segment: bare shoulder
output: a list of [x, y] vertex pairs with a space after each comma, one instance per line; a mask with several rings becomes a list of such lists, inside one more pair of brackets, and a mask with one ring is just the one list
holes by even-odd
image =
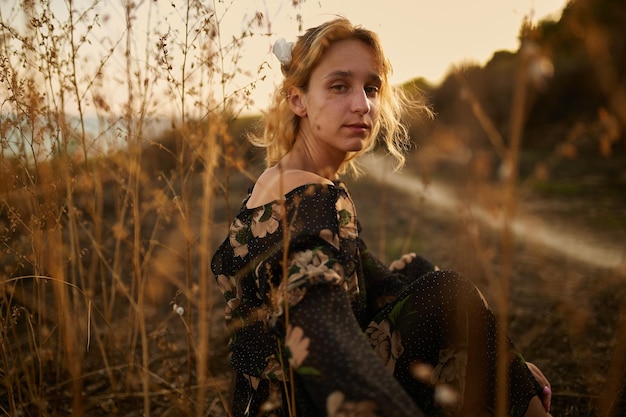
[[301, 170], [292, 169], [288, 170], [281, 170], [276, 167], [271, 167], [264, 171], [258, 179], [255, 185], [251, 195], [246, 204], [248, 208], [258, 207], [274, 201], [282, 199], [284, 195], [297, 188], [303, 185], [318, 183], [323, 184], [333, 184], [331, 181], [312, 172]]

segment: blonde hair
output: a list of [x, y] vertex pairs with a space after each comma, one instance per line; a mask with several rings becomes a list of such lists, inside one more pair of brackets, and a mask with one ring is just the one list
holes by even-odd
[[402, 113], [409, 107], [422, 109], [431, 114], [426, 106], [414, 100], [409, 100], [401, 89], [390, 85], [389, 78], [392, 72], [391, 64], [385, 56], [378, 35], [372, 31], [354, 25], [346, 18], [338, 18], [308, 30], [299, 37], [292, 50], [292, 58], [290, 62], [281, 66], [284, 79], [281, 86], [275, 92], [271, 103], [265, 115], [265, 127], [263, 136], [250, 138], [253, 144], [266, 149], [266, 159], [268, 167], [274, 165], [287, 153], [291, 150], [295, 142], [299, 127], [299, 117], [291, 111], [288, 101], [288, 92], [293, 86], [307, 92], [311, 74], [326, 52], [334, 43], [345, 40], [359, 40], [371, 48], [378, 66], [382, 82], [380, 92], [379, 116], [368, 140], [360, 151], [349, 154], [339, 173], [349, 171], [358, 176], [359, 172], [354, 162], [357, 157], [371, 150], [376, 146], [377, 138], [385, 144], [387, 151], [396, 159], [396, 168], [403, 167], [405, 160], [404, 153], [410, 146], [408, 130], [401, 120]]

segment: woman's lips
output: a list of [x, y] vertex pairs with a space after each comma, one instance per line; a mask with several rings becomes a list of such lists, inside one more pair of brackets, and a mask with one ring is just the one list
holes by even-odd
[[371, 129], [370, 128], [367, 124], [361, 123], [356, 123], [352, 124], [349, 124], [345, 126], [352, 131], [357, 132], [367, 132]]

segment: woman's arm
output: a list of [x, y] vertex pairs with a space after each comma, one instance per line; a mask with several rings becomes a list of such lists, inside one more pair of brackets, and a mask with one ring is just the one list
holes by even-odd
[[305, 389], [320, 415], [335, 415], [331, 412], [355, 410], [363, 412], [366, 416], [368, 411], [377, 416], [404, 417], [422, 416], [422, 413], [391, 374], [385, 370], [382, 363], [375, 354], [361, 330], [351, 310], [346, 291], [337, 286], [319, 285], [308, 289], [305, 297], [291, 310], [285, 342], [291, 356], [290, 361], [296, 374], [297, 388]]
[[390, 302], [394, 301], [399, 294], [414, 280], [429, 272], [435, 271], [436, 267], [426, 259], [414, 254], [406, 254], [400, 259], [391, 263], [391, 268], [383, 264], [369, 249], [363, 240], [359, 237], [358, 245], [366, 288], [368, 309], [368, 315], [370, 319], [381, 309]]

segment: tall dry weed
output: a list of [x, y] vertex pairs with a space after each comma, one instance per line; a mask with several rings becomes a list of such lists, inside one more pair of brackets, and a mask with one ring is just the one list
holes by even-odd
[[225, 415], [224, 346], [210, 341], [223, 339], [209, 264], [215, 240], [214, 206], [229, 206], [229, 182], [223, 172], [246, 168], [228, 126], [250, 102], [249, 94], [263, 73], [248, 74], [249, 82], [233, 89], [231, 80], [240, 74], [241, 46], [251, 37], [265, 34], [266, 19], [260, 14], [244, 19], [239, 35], [223, 37], [220, 24], [230, 9], [225, 4], [195, 1], [165, 5], [155, 2], [127, 2], [120, 6], [97, 0], [85, 3], [44, 0], [5, 2], [0, 10], [0, 91], [1, 107], [0, 198], [0, 244], [3, 249], [0, 276], [0, 409], [3, 415], [128, 415], [130, 409], [141, 415]]
[[[232, 79], [243, 74], [241, 48], [252, 37], [269, 31], [269, 21], [259, 13], [244, 19], [239, 37], [224, 36], [220, 22], [232, 7], [225, 3], [193, 1], [164, 7], [158, 2], [126, 2], [122, 8], [100, 0], [85, 3], [44, 0], [4, 2], [0, 10], [0, 225], [0, 412], [5, 415], [227, 415], [225, 337], [209, 264], [215, 241], [225, 235], [222, 220], [232, 218], [230, 182], [248, 175], [244, 149], [228, 128], [248, 103], [250, 92], [264, 72], [253, 73], [248, 84], [236, 87]], [[504, 229], [494, 248], [482, 242], [471, 214], [465, 219], [474, 258], [493, 287], [504, 337], [512, 313], [510, 297], [516, 241], [511, 227], [522, 199], [537, 181], [549, 177], [560, 160], [577, 155], [579, 142], [589, 125], [574, 125], [552, 153], [533, 166], [532, 175], [520, 176], [525, 112], [531, 90], [527, 70], [540, 57], [528, 54], [522, 41], [508, 132], [502, 133], [469, 86], [462, 97], [486, 135], [502, 175], [494, 188], [490, 180], [492, 166], [476, 168], [465, 192], [477, 200], [489, 194], [491, 207], [503, 208]], [[581, 21], [584, 43], [611, 106], [599, 116], [602, 149], [610, 155], [624, 125], [624, 89], [606, 48], [606, 34], [591, 22]], [[608, 363], [582, 363], [590, 387], [586, 392], [555, 392], [563, 398], [593, 397], [599, 411], [589, 410], [586, 415], [617, 415], [616, 404], [622, 388], [626, 342], [624, 314], [618, 313]], [[566, 285], [543, 283], [556, 311], [544, 327], [540, 322], [524, 333], [530, 344], [541, 345], [538, 335], [551, 336], [543, 328], [567, 318], [566, 336], [578, 344], [566, 353], [576, 358], [593, 359], [582, 346], [593, 314], [577, 305], [585, 276], [569, 275]], [[396, 236], [407, 232], [405, 226], [382, 233], [382, 249]], [[590, 299], [614, 288], [606, 277], [589, 294]], [[560, 370], [564, 360], [554, 353], [550, 370]], [[558, 275], [558, 269], [546, 262], [541, 269]], [[452, 129], [441, 127], [441, 136], [453, 137]], [[499, 268], [491, 266], [496, 253], [501, 254]], [[504, 393], [501, 389], [499, 407], [502, 412]], [[463, 84], [463, 71], [454, 74]], [[401, 245], [410, 248], [408, 235]]]

